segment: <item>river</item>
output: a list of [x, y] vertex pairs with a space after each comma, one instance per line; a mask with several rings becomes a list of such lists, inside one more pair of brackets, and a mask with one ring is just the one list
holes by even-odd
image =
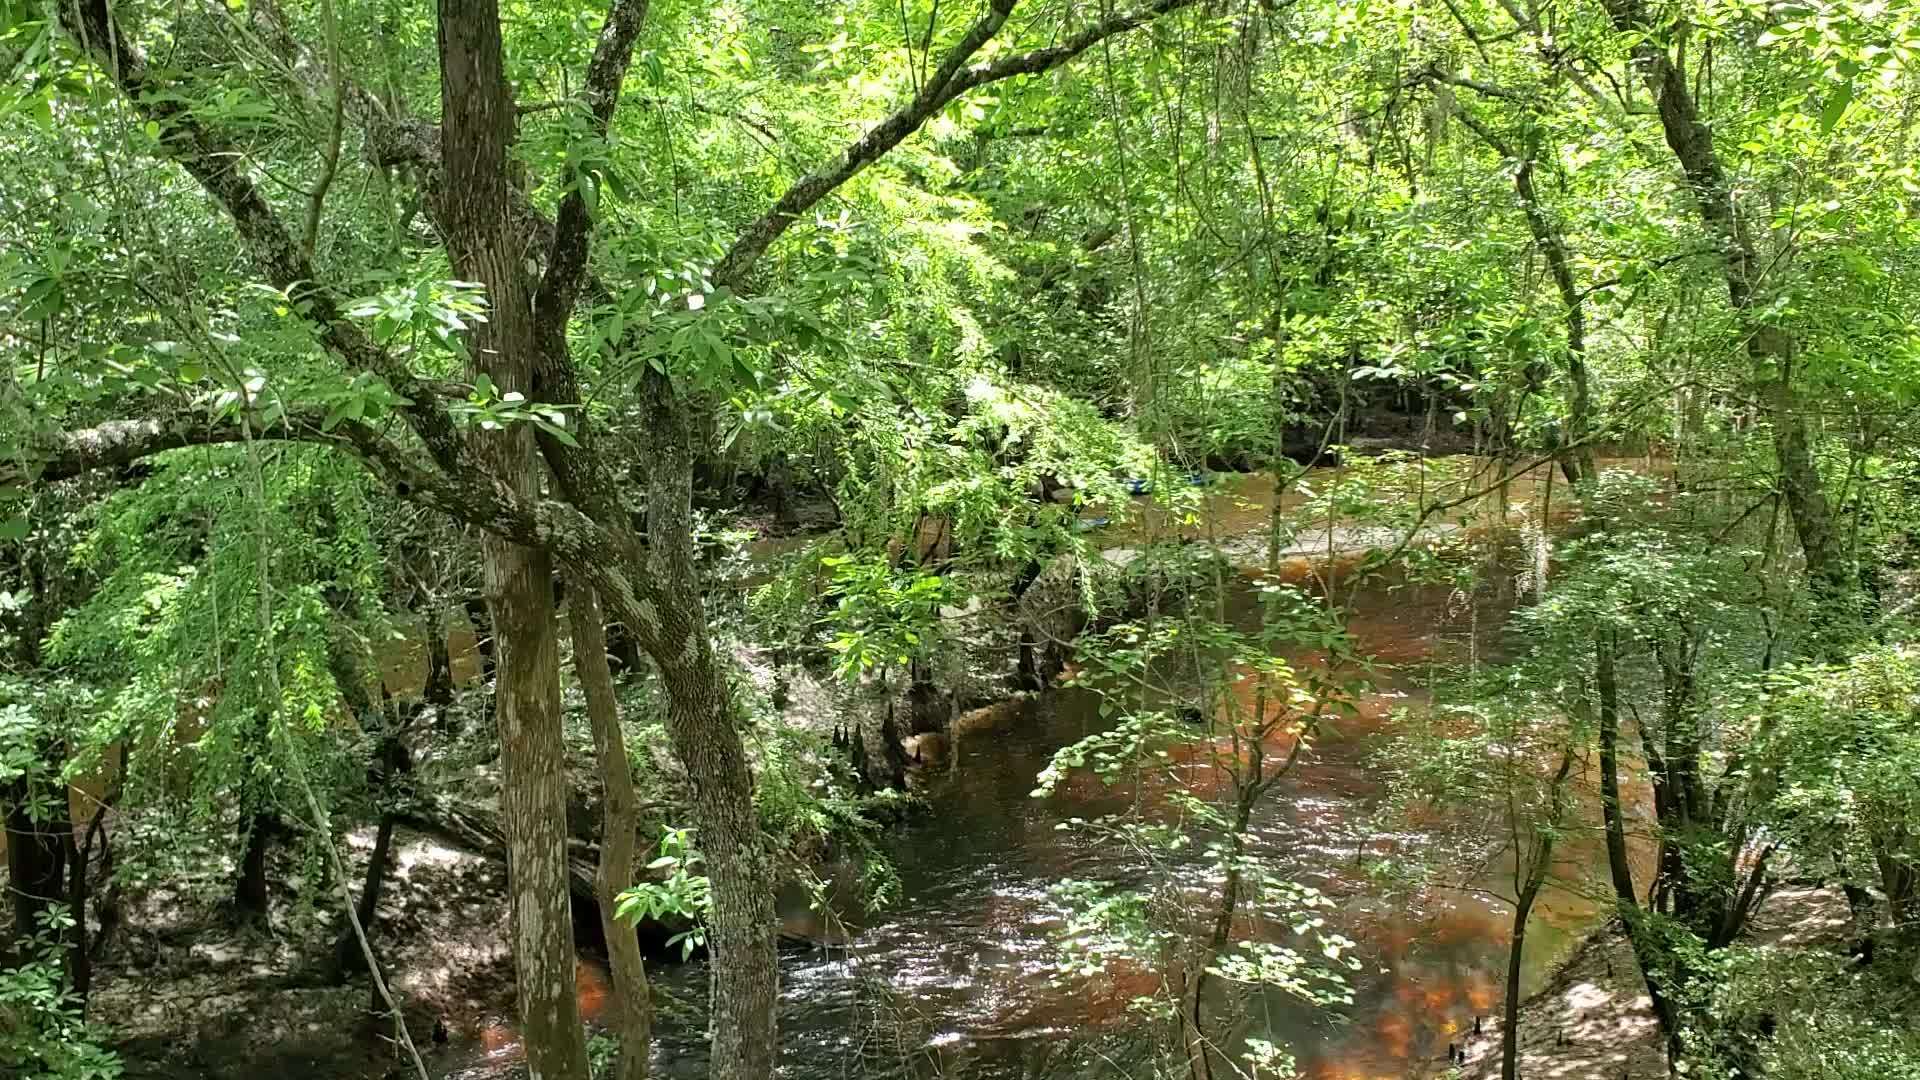
[[[1133, 795], [1082, 776], [1045, 799], [1031, 797], [1036, 778], [1058, 748], [1097, 730], [1103, 722], [1090, 692], [1051, 690], [1001, 730], [960, 739], [955, 767], [931, 771], [921, 792], [928, 809], [891, 834], [886, 845], [900, 878], [901, 899], [879, 913], [845, 913], [844, 946], [782, 953], [782, 1075], [796, 1078], [1126, 1076], [1124, 1061], [1098, 1072], [1082, 1062], [1121, 1051], [1138, 1023], [1127, 1002], [1153, 988], [1155, 976], [1133, 969], [1062, 981], [1054, 976], [1060, 914], [1048, 888], [1065, 877], [1136, 884], [1167, 869], [1121, 845], [1097, 842], [1059, 824], [1123, 808]], [[1514, 587], [1484, 589], [1469, 599], [1442, 587], [1369, 585], [1351, 594], [1347, 625], [1361, 652], [1377, 659], [1378, 673], [1356, 716], [1337, 721], [1261, 805], [1253, 820], [1252, 851], [1266, 870], [1319, 889], [1332, 899], [1331, 928], [1356, 942], [1353, 1005], [1326, 1010], [1269, 993], [1252, 1004], [1256, 1033], [1290, 1049], [1310, 1080], [1386, 1080], [1437, 1073], [1447, 1044], [1500, 1006], [1511, 915], [1507, 905], [1487, 895], [1503, 882], [1490, 831], [1437, 810], [1418, 825], [1377, 832], [1374, 813], [1387, 789], [1373, 757], [1406, 710], [1421, 708], [1428, 662], [1485, 646], [1512, 600]], [[1605, 859], [1598, 836], [1576, 831], [1562, 845], [1556, 874], [1530, 926], [1528, 980], [1534, 985], [1599, 914], [1586, 883]], [[656, 1068], [668, 1077], [704, 1075], [701, 1011], [705, 968], [699, 961], [656, 971], [656, 987], [682, 1006], [665, 1008], [659, 1025]], [[1387, 854], [1440, 848], [1457, 887], [1386, 889], [1367, 871]], [[1251, 477], [1212, 495], [1214, 528], [1241, 535], [1264, 527], [1271, 488]], [[1508, 490], [1506, 506], [1539, 506], [1556, 492], [1537, 474]], [[596, 1013], [605, 978], [587, 966], [582, 1006]], [[1189, 866], [1198, 906], [1211, 885], [1197, 861]], [[1312, 566], [1296, 555], [1293, 576], [1311, 576]], [[1208, 782], [1202, 765], [1188, 779], [1197, 788]], [[510, 1041], [496, 1040], [494, 1055], [513, 1053]]]

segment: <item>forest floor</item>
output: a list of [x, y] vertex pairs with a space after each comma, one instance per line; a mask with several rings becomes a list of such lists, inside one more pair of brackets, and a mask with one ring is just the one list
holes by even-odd
[[[338, 984], [326, 972], [328, 924], [289, 904], [276, 904], [269, 923], [235, 926], [228, 908], [201, 893], [157, 892], [130, 899], [127, 924], [105, 957], [90, 1012], [112, 1023], [130, 1080], [251, 1080], [262, 1076], [369, 1078], [409, 1074], [392, 1024], [370, 1012], [371, 992], [364, 974]], [[504, 868], [494, 859], [453, 849], [403, 827], [395, 833], [392, 868], [372, 934], [395, 995], [405, 1002], [409, 1032], [433, 1075], [443, 1075], [450, 1060], [473, 1060], [514, 1051], [512, 973], [502, 928], [506, 922]], [[358, 873], [371, 847], [371, 829], [349, 838], [349, 868]], [[432, 1035], [437, 1019], [450, 1029], [447, 1045], [435, 1045]]]
[[[1579, 945], [1542, 988], [1521, 1005], [1520, 1075], [1543, 1080], [1659, 1080], [1667, 1075], [1663, 1043], [1630, 945], [1616, 922], [1610, 922]], [[1849, 911], [1843, 898], [1834, 890], [1788, 886], [1775, 892], [1755, 914], [1749, 940], [1785, 948], [1841, 948], [1850, 930]], [[1489, 1017], [1481, 1036], [1466, 1043], [1467, 1063], [1455, 1072], [1441, 1069], [1435, 1077], [1459, 1076], [1460, 1080], [1492, 1080], [1500, 1075], [1501, 1026], [1497, 1017]]]

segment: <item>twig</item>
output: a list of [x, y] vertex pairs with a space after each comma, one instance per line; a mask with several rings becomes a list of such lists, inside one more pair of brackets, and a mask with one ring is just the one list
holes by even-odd
[[323, 158], [322, 173], [310, 193], [302, 245], [306, 259], [311, 261], [314, 256], [324, 202], [337, 174], [343, 136], [345, 89], [340, 63], [339, 28], [332, 0], [321, 0], [323, 23], [327, 38], [329, 76], [333, 86], [333, 93], [328, 142]]

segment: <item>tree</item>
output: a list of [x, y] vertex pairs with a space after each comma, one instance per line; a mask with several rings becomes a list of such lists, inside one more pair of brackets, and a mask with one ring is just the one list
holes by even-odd
[[[155, 64], [104, 2], [73, 0], [57, 6], [67, 36], [120, 90], [161, 154], [187, 170], [234, 222], [245, 256], [360, 390], [336, 415], [290, 396], [263, 401], [250, 389], [228, 406], [219, 423], [201, 424], [189, 413], [111, 420], [84, 430], [46, 433], [28, 441], [29, 475], [40, 483], [182, 446], [253, 438], [312, 440], [357, 455], [395, 493], [449, 514], [486, 532], [489, 600], [497, 640], [505, 815], [513, 879], [515, 957], [534, 1076], [582, 1076], [585, 1051], [572, 996], [557, 730], [557, 654], [549, 582], [556, 561], [591, 586], [651, 655], [667, 688], [670, 738], [695, 779], [698, 822], [714, 883], [714, 1076], [764, 1076], [772, 1068], [775, 1040], [772, 872], [752, 808], [752, 779], [734, 705], [706, 627], [692, 544], [695, 387], [661, 367], [641, 379], [648, 442], [645, 542], [625, 512], [609, 466], [598, 454], [568, 338], [588, 266], [600, 183], [588, 167], [556, 178], [562, 192], [549, 224], [518, 183], [511, 157], [520, 106], [510, 84], [498, 6], [488, 0], [448, 0], [437, 8], [440, 123], [422, 124], [350, 81], [337, 64], [325, 64], [325, 88], [308, 83], [300, 89], [358, 120], [375, 164], [412, 170], [454, 274], [485, 295], [486, 315], [447, 344], [466, 357], [484, 416], [472, 431], [447, 391], [360, 327], [337, 285], [313, 263], [311, 237], [303, 241], [239, 163], [245, 158], [221, 126], [173, 89], [177, 76]], [[956, 38], [906, 103], [888, 114], [827, 165], [797, 179], [705, 272], [714, 288], [690, 291], [685, 303], [693, 312], [707, 297], [743, 296], [758, 260], [809, 210], [971, 88], [1058, 68], [1107, 38], [1186, 6], [1188, 0], [1111, 13], [1052, 44], [972, 62], [1001, 29], [1014, 5], [996, 0]], [[642, 1], [616, 3], [606, 14], [576, 102], [583, 146], [605, 138], [648, 10]], [[294, 80], [319, 79], [322, 65], [267, 6], [254, 26], [289, 57]], [[312, 186], [311, 220], [318, 221], [338, 161], [337, 123], [323, 181]], [[406, 422], [406, 439], [375, 423], [386, 412]], [[542, 464], [552, 475], [552, 494], [542, 494]]]

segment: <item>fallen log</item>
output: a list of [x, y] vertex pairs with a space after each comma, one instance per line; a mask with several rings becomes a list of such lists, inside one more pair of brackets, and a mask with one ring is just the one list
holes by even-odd
[[[446, 799], [438, 799], [405, 809], [397, 817], [398, 822], [459, 849], [506, 863], [507, 844], [497, 816], [487, 809]], [[597, 906], [594, 884], [599, 856], [599, 843], [571, 836], [567, 840], [567, 853], [569, 890], [575, 901]]]

